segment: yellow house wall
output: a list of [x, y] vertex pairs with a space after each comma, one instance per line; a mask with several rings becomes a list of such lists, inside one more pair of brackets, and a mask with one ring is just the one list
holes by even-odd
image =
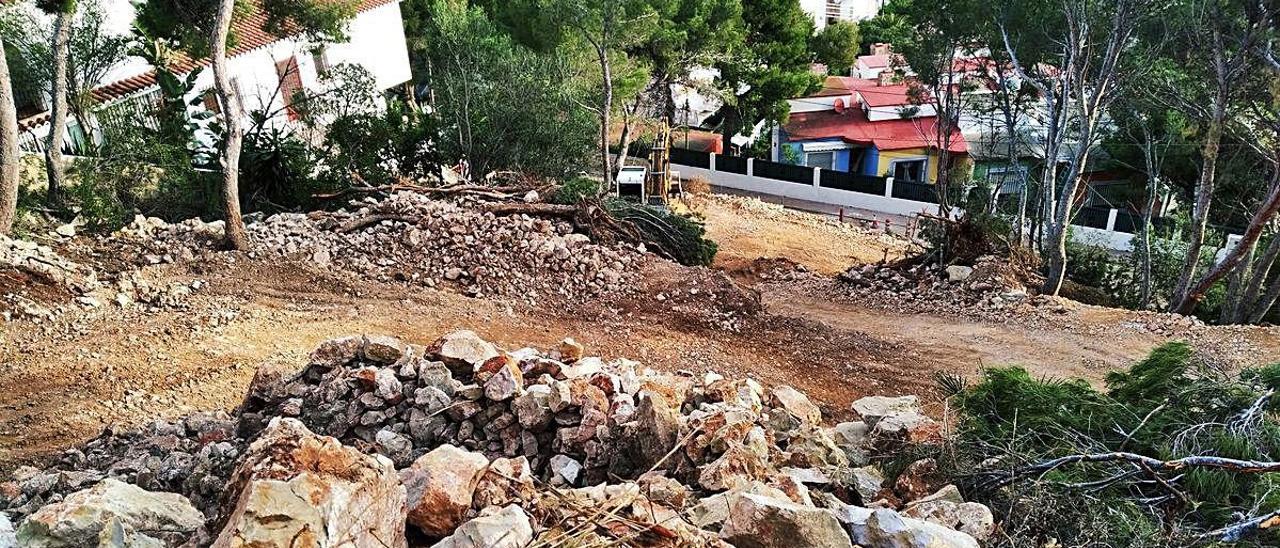
[[932, 183], [936, 181], [939, 161], [937, 154], [924, 148], [916, 148], [888, 151], [880, 151], [877, 170], [879, 175], [887, 177], [891, 175], [890, 171], [891, 165], [895, 160], [902, 159], [928, 157], [927, 176], [928, 182]]

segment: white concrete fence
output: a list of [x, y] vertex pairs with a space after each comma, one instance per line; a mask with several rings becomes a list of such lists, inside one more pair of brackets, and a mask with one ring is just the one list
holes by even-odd
[[[740, 190], [843, 207], [857, 208], [891, 215], [913, 217], [922, 214], [938, 215], [941, 207], [937, 204], [894, 197], [894, 178], [885, 178], [884, 192], [875, 194], [820, 186], [822, 169], [814, 166], [812, 182], [807, 184], [755, 175], [755, 158], [746, 158], [746, 174], [716, 170], [716, 154], [706, 153], [708, 157], [707, 168], [682, 163], [673, 158], [672, 163], [679, 166], [681, 178], [703, 177], [714, 185]], [[1100, 246], [1117, 251], [1131, 251], [1134, 234], [1116, 230], [1120, 211], [1114, 208], [1109, 211], [1105, 229], [1073, 224], [1072, 237], [1077, 242]], [[952, 215], [956, 216], [963, 212], [957, 208], [952, 208]]]

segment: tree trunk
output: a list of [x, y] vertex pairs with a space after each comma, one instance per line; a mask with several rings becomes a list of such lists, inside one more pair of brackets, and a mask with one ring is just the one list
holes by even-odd
[[1187, 290], [1185, 297], [1177, 301], [1173, 311], [1182, 314], [1190, 314], [1212, 286], [1233, 270], [1246, 254], [1255, 245], [1263, 230], [1275, 217], [1280, 208], [1280, 171], [1272, 175], [1271, 189], [1267, 198], [1252, 218], [1239, 244], [1219, 263], [1215, 265], [1198, 281]]
[[226, 245], [235, 250], [247, 250], [250, 245], [241, 212], [238, 184], [238, 167], [243, 135], [240, 100], [231, 83], [227, 65], [226, 44], [233, 16], [234, 0], [220, 0], [212, 35], [212, 47], [211, 62], [214, 75], [215, 92], [222, 106], [226, 137], [220, 160], [223, 170], [223, 196], [225, 212], [225, 229]]
[[1149, 306], [1152, 295], [1152, 224], [1154, 217], [1154, 209], [1158, 185], [1154, 175], [1149, 175], [1148, 198], [1143, 217], [1143, 225], [1141, 235], [1142, 254], [1141, 259], [1142, 272], [1141, 287], [1140, 308], [1145, 309]]
[[65, 166], [62, 152], [67, 126], [68, 100], [68, 79], [67, 72], [69, 52], [69, 41], [74, 9], [64, 9], [56, 17], [51, 48], [53, 60], [51, 95], [52, 102], [51, 111], [50, 132], [47, 139], [45, 152], [47, 180], [47, 201], [52, 205], [60, 203], [65, 185]]
[[1255, 304], [1248, 317], [1248, 323], [1254, 324], [1261, 323], [1263, 319], [1269, 312], [1280, 297], [1280, 276], [1276, 276], [1268, 286], [1266, 294]]
[[598, 45], [597, 52], [603, 81], [602, 86], [602, 95], [600, 107], [600, 139], [599, 143], [604, 184], [600, 190], [602, 195], [611, 192], [613, 188], [614, 176], [609, 148], [609, 133], [611, 122], [613, 91], [611, 68], [607, 50], [602, 45]]
[[1182, 271], [1174, 290], [1172, 302], [1181, 309], [1182, 304], [1188, 300], [1192, 280], [1194, 280], [1198, 269], [1200, 256], [1206, 235], [1210, 209], [1216, 181], [1216, 165], [1220, 150], [1220, 144], [1225, 122], [1228, 96], [1220, 85], [1202, 149], [1202, 165], [1195, 193], [1195, 202], [1193, 206], [1190, 240]]
[[637, 112], [641, 102], [642, 95], [638, 93], [633, 102], [623, 110], [623, 127], [621, 131], [619, 152], [613, 174], [615, 181], [622, 169], [626, 164], [633, 135], [630, 127], [633, 115]]
[[1256, 250], [1256, 240], [1249, 248], [1242, 259], [1227, 276], [1227, 286], [1222, 306], [1219, 312], [1219, 323], [1224, 324], [1236, 323], [1238, 316], [1241, 312], [1242, 298], [1247, 278], [1251, 275], [1253, 258]]
[[[1066, 244], [1076, 192], [1078, 188], [1084, 167], [1087, 163], [1089, 155], [1087, 151], [1074, 160], [1061, 189], [1052, 220], [1047, 231], [1048, 240], [1045, 252], [1048, 256], [1048, 271], [1042, 293], [1057, 296], [1065, 279], [1066, 261]], [[1087, 143], [1090, 136], [1083, 129], [1081, 143]]]
[[1273, 234], [1265, 252], [1257, 262], [1241, 300], [1241, 308], [1235, 320], [1242, 323], [1252, 323], [1252, 318], [1265, 301], [1262, 296], [1262, 290], [1280, 253], [1280, 234]]
[[[19, 156], [17, 118], [14, 94], [7, 61], [4, 55], [0, 54], [0, 234], [10, 234], [15, 220], [19, 183]], [[0, 52], [4, 50], [3, 40], [0, 38]]]

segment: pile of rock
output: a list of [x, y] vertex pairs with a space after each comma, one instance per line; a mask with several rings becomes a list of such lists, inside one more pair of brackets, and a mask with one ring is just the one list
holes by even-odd
[[64, 257], [49, 247], [29, 240], [15, 239], [0, 234], [0, 296], [0, 313], [6, 321], [20, 317], [39, 319], [52, 318], [58, 314], [60, 306], [73, 299], [82, 298], [103, 286], [93, 269]]
[[514, 547], [536, 545], [776, 546], [973, 547], [995, 529], [989, 509], [962, 499], [926, 458], [889, 479], [867, 457], [941, 439], [940, 426], [923, 414], [915, 397], [870, 397], [853, 404], [861, 420], [824, 427], [820, 409], [799, 391], [782, 385], [766, 390], [753, 380], [650, 371], [631, 361], [592, 358], [571, 338], [549, 351], [526, 348], [507, 352], [468, 331], [457, 331], [424, 347], [381, 336], [355, 336], [323, 342], [300, 371], [260, 369], [237, 416], [204, 413], [130, 432], [110, 432], [66, 454], [47, 470], [23, 468], [0, 486], [0, 509], [17, 524], [17, 540], [24, 546], [249, 546], [358, 546]]
[[[400, 192], [381, 200], [370, 198], [350, 203], [349, 208], [335, 212], [290, 213], [248, 218], [248, 230], [257, 254], [309, 261], [322, 268], [336, 268], [381, 281], [398, 281], [426, 286], [455, 285], [472, 296], [490, 295], [537, 299], [553, 296], [576, 299], [628, 289], [644, 253], [632, 247], [595, 245], [583, 234], [574, 233], [570, 223], [522, 215], [500, 216], [448, 202], [431, 199], [419, 193]], [[217, 249], [215, 243], [222, 235], [222, 222], [203, 223], [196, 219], [174, 224], [143, 218], [121, 232], [145, 246], [141, 258], [158, 262], [179, 261]]]
[[1032, 294], [1019, 282], [1006, 274], [1005, 264], [997, 257], [982, 257], [973, 266], [925, 264], [902, 268], [887, 264], [870, 264], [852, 267], [839, 275], [850, 295], [864, 301], [876, 303], [901, 312], [962, 315], [992, 321], [1007, 321], [1014, 318], [1022, 318], [1031, 313], [1063, 314], [1069, 310], [1064, 300]]

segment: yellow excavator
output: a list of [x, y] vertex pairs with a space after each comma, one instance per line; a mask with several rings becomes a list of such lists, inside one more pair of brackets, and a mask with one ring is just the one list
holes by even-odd
[[615, 182], [617, 195], [624, 198], [633, 200], [645, 205], [663, 208], [670, 208], [671, 204], [670, 198], [674, 189], [678, 195], [682, 190], [680, 184], [673, 176], [670, 153], [672, 132], [666, 122], [662, 120], [657, 127], [650, 150], [648, 166], [634, 165], [621, 167]]

